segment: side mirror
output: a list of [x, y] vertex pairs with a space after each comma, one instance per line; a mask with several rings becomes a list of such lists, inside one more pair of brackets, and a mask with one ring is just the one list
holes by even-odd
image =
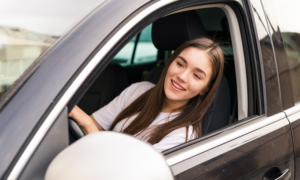
[[163, 155], [155, 150], [151, 145], [128, 135], [112, 132], [94, 132], [80, 139], [65, 149], [57, 155], [48, 167], [45, 177], [46, 180], [55, 180], [70, 179], [75, 180], [90, 179], [88, 180], [97, 179], [103, 179], [107, 180], [111, 179], [116, 180], [116, 179], [120, 180], [124, 179], [137, 180], [174, 180], [171, 170], [167, 164]]

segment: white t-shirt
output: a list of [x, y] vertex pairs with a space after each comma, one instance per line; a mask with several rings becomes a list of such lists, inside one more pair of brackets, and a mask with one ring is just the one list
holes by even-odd
[[[139, 82], [132, 85], [128, 87], [118, 96], [112, 101], [108, 104], [92, 114], [95, 119], [105, 130], [109, 130], [114, 120], [122, 110], [123, 110], [128, 106], [136, 99], [145, 92], [155, 86], [155, 85], [149, 82]], [[186, 128], [184, 127], [173, 131], [166, 136], [158, 143], [152, 146], [160, 152], [173, 147], [180, 144], [184, 143], [186, 138]], [[178, 116], [180, 112], [170, 113], [165, 113], [161, 112], [158, 116], [146, 130], [134, 136], [145, 141], [143, 138], [155, 125], [158, 125], [172, 120]], [[114, 127], [113, 131], [118, 132], [122, 132], [137, 116], [137, 114], [128, 119], [129, 120], [125, 119], [121, 121]], [[193, 139], [192, 132], [192, 126], [190, 126], [188, 133], [188, 140]]]

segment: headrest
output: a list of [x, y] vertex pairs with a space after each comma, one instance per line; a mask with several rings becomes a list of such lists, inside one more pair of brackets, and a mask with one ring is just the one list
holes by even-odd
[[174, 50], [186, 41], [196, 38], [201, 37], [207, 37], [207, 34], [203, 24], [196, 11], [187, 11], [185, 12], [177, 13], [159, 19], [153, 23], [152, 28], [152, 40], [156, 48], [162, 50]]

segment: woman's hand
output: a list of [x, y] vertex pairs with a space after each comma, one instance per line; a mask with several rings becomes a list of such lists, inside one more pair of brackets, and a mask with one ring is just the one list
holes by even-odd
[[75, 105], [73, 109], [72, 109], [68, 115], [68, 117], [69, 117], [73, 118], [74, 116], [74, 112], [75, 114], [76, 108], [79, 106]]
[[81, 128], [85, 134], [90, 134], [88, 133], [95, 132], [100, 130], [104, 130], [97, 122], [93, 117], [94, 116], [89, 116], [82, 110], [77, 106], [75, 106], [71, 111], [69, 114], [69, 117], [73, 118]]

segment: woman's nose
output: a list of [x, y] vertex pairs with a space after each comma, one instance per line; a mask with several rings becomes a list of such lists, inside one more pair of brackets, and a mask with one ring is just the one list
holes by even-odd
[[183, 82], [187, 82], [188, 76], [188, 72], [186, 71], [184, 71], [180, 73], [179, 72], [178, 76], [177, 76], [179, 81]]

